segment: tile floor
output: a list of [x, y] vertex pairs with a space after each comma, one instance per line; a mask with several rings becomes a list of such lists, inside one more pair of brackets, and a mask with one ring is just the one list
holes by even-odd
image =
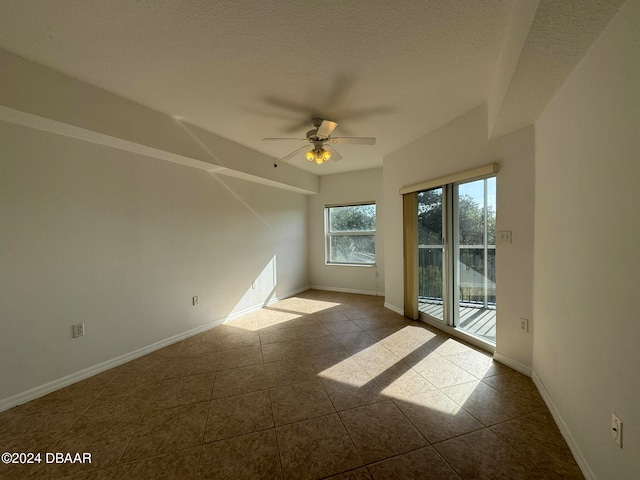
[[531, 379], [493, 361], [488, 355], [417, 322], [410, 321], [384, 308], [382, 298], [310, 290], [58, 391], [0, 414], [0, 451], [92, 453], [92, 464], [0, 465], [1, 479], [267, 479], [527, 479], [584, 478]]

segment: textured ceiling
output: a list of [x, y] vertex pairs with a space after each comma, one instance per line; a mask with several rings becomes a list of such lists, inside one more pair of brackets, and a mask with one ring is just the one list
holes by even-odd
[[[376, 147], [341, 145], [338, 149], [345, 159], [318, 167], [307, 163], [301, 155], [290, 162], [319, 175], [381, 166], [383, 156], [488, 100], [515, 0], [477, 0], [323, 1], [290, 0], [265, 2], [260, 0], [173, 1], [131, 0], [0, 0], [0, 48], [4, 49], [200, 127], [279, 159], [300, 145], [294, 142], [262, 142], [263, 137], [285, 136], [302, 137], [311, 127], [310, 119], [316, 115], [339, 122], [334, 136], [375, 136], [378, 140]], [[505, 94], [514, 105], [529, 93], [510, 90]], [[528, 58], [517, 69], [532, 68], [545, 58]], [[553, 2], [545, 2], [552, 5], [539, 22], [554, 21]], [[500, 131], [509, 132], [509, 123], [501, 113]], [[606, 22], [588, 27], [590, 32], [603, 28]], [[533, 97], [533, 110], [545, 107]], [[540, 50], [527, 50], [528, 42], [522, 50], [540, 56]], [[592, 4], [620, 4], [593, 0]], [[516, 120], [521, 122], [522, 112], [517, 110]]]
[[496, 137], [531, 124], [535, 121], [587, 51], [590, 46], [624, 2], [624, 0], [603, 0], [575, 1], [541, 0], [520, 56], [518, 66], [512, 78], [493, 132]]

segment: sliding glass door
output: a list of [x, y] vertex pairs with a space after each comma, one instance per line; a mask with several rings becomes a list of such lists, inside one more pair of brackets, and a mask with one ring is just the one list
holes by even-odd
[[444, 290], [445, 285], [444, 278], [445, 254], [443, 238], [444, 218], [443, 213], [444, 207], [443, 203], [444, 193], [442, 187], [418, 193], [418, 284], [420, 311], [440, 320], [444, 320], [445, 298]]
[[495, 344], [496, 318], [495, 256], [496, 178], [492, 177], [463, 183], [457, 183], [418, 192], [418, 300], [420, 313], [486, 341]]
[[496, 216], [495, 177], [454, 185], [453, 194], [454, 210], [453, 246], [455, 271], [454, 302], [455, 315], [453, 319], [455, 325], [467, 332], [489, 341], [495, 343], [496, 292], [495, 259], [495, 226]]

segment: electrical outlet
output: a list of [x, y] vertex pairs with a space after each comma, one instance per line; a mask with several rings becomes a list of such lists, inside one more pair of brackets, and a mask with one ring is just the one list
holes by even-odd
[[192, 305], [194, 306], [198, 305], [199, 300], [198, 296], [193, 296], [192, 299]]
[[520, 326], [522, 333], [528, 333], [529, 329], [529, 323], [528, 319], [524, 318], [520, 318]]
[[615, 413], [612, 413], [611, 431], [613, 439], [617, 443], [620, 448], [622, 448], [622, 442], [623, 424], [621, 420], [617, 417]]
[[256, 287], [255, 281], [253, 281], [252, 284], [252, 289], [255, 289]]
[[84, 323], [80, 323], [78, 324], [74, 324], [72, 327], [72, 334], [73, 338], [84, 336], [85, 333], [84, 328]]

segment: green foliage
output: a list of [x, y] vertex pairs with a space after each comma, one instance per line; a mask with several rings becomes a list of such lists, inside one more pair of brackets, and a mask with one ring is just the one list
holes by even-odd
[[341, 235], [331, 237], [330, 254], [330, 261], [338, 263], [356, 263], [371, 264], [375, 263], [375, 237], [372, 235]]
[[[470, 195], [464, 195], [459, 197], [459, 213], [458, 217], [460, 237], [459, 241], [460, 245], [484, 245], [484, 209]], [[487, 239], [489, 245], [495, 244], [495, 221], [496, 217], [492, 205], [487, 208]]]
[[376, 207], [373, 203], [372, 205], [364, 205], [337, 207], [331, 207], [329, 210], [329, 216], [330, 232], [336, 232], [359, 231], [376, 231]]
[[[435, 248], [421, 248], [419, 252], [419, 295], [424, 298], [441, 299], [443, 294], [442, 274], [443, 270], [441, 245], [443, 236], [443, 221], [442, 188], [418, 192], [418, 241], [420, 245], [431, 245]], [[487, 225], [487, 236], [486, 241], [488, 245], [495, 245], [495, 226], [496, 216], [492, 205], [487, 208], [485, 219], [485, 207], [469, 194], [459, 194], [458, 199], [458, 210], [453, 220], [458, 223], [459, 243], [460, 247], [473, 245], [482, 246], [485, 242], [485, 221]], [[459, 255], [460, 268], [459, 272], [460, 278], [456, 280], [459, 284], [460, 301], [475, 302], [484, 301], [484, 283], [477, 285], [478, 280], [487, 275], [490, 282], [495, 282], [495, 252], [489, 251], [488, 272], [484, 272], [484, 248], [460, 248]], [[489, 291], [487, 300], [495, 303], [495, 291]]]
[[[329, 261], [339, 263], [375, 264], [375, 235], [349, 235], [349, 232], [376, 232], [376, 204], [355, 206], [329, 207], [329, 231], [334, 234], [330, 237], [329, 256]], [[345, 235], [334, 235], [341, 232], [345, 232]]]
[[422, 245], [440, 245], [442, 242], [442, 189], [436, 189], [418, 193], [418, 242]]
[[[418, 193], [418, 242], [422, 245], [440, 245], [442, 241], [442, 189], [437, 189]], [[458, 203], [459, 241], [460, 245], [484, 245], [484, 208], [471, 195], [460, 195]], [[493, 209], [490, 205], [487, 210], [487, 238], [489, 246], [495, 244], [495, 226], [496, 216]]]
[[442, 298], [443, 293], [442, 288], [442, 267], [439, 265], [428, 265], [424, 266], [420, 266], [418, 270], [420, 291], [419, 292], [419, 296], [429, 298]]

